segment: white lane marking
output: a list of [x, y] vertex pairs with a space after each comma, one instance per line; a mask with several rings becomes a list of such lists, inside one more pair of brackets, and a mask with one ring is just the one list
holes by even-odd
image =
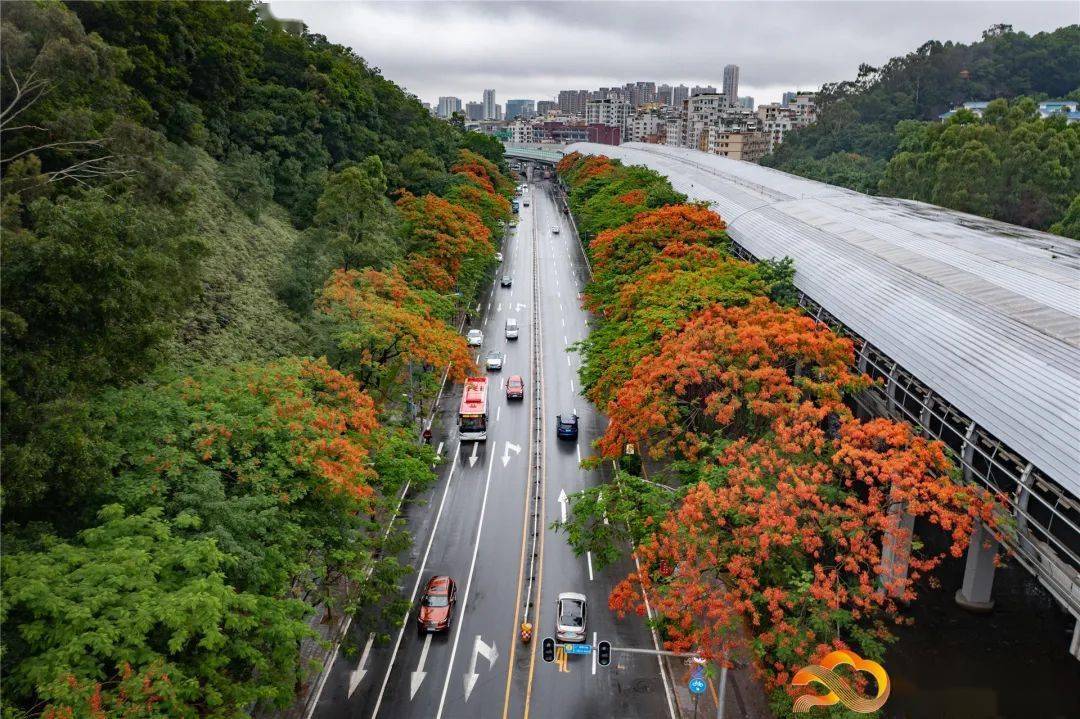
[[[593, 634], [593, 651], [591, 652], [592, 660], [592, 674], [595, 675], [596, 674], [597, 666], [596, 654], [597, 654], [596, 648], [597, 644], [597, 634], [595, 631]], [[590, 580], [592, 579], [591, 564], [590, 562]]]
[[570, 388], [572, 393], [575, 391], [574, 388], [573, 380], [571, 377], [570, 382]]
[[567, 358], [568, 367], [572, 367], [571, 362], [569, 355], [567, 355], [566, 360]]
[[561, 298], [561, 294], [558, 290], [557, 293], [557, 297]]
[[[672, 694], [665, 664], [662, 657], [657, 655], [657, 659], [665, 690], [670, 716], [674, 719], [676, 715]], [[647, 616], [651, 621], [654, 616], [648, 599], [648, 595], [642, 586], [642, 595], [645, 605]], [[650, 631], [653, 641], [654, 647], [658, 652], [660, 649], [660, 644], [655, 626], [650, 625]], [[640, 574], [641, 570], [640, 563], [636, 555], [636, 551], [632, 551], [636, 570]]]
[[502, 307], [501, 302], [497, 304], [497, 312], [501, 312], [502, 311]]
[[569, 344], [567, 338], [565, 334], [563, 337], [564, 341], [564, 345], [568, 345]]
[[454, 453], [454, 459], [449, 472], [445, 488], [437, 511], [429, 538], [416, 578], [409, 602], [410, 608], [406, 613], [399, 631], [389, 663], [380, 688], [375, 707], [372, 713], [372, 719], [377, 716], [400, 646], [404, 632], [409, 625], [408, 618], [413, 606], [423, 576], [433, 543], [438, 525], [444, 508], [457, 464], [457, 460], [460, 450], [460, 442], [457, 443]]
[[567, 513], [568, 497], [566, 494], [564, 489], [561, 489], [557, 501], [560, 505], [561, 520], [564, 524], [567, 520]]
[[576, 446], [575, 448], [578, 462], [580, 466], [582, 460], [581, 459], [580, 446]]
[[490, 485], [491, 474], [494, 463], [489, 464], [479, 518], [477, 533], [469, 569], [464, 598], [451, 651], [450, 659], [447, 668], [447, 672], [437, 712], [436, 719], [441, 719], [443, 712], [451, 674], [464, 621], [478, 554], [486, 510], [486, 506]]
[[500, 378], [500, 390], [503, 390], [504, 388], [505, 379], [504, 378]]
[[565, 327], [565, 318], [560, 318], [561, 320], [562, 326]]
[[475, 312], [479, 312], [481, 307], [481, 303], [477, 303], [475, 310]]
[[424, 670], [433, 635], [429, 631], [425, 637], [423, 647], [419, 659], [416, 671], [412, 672], [410, 679], [410, 700], [412, 700], [427, 674]]
[[466, 673], [464, 679], [465, 701], [467, 702], [478, 678], [478, 674], [476, 671], [476, 662], [478, 654], [483, 656], [489, 662], [489, 671], [493, 669], [494, 664], [499, 655], [494, 640], [490, 646], [483, 642], [481, 635], [476, 635], [468, 673]]
[[373, 632], [369, 634], [359, 662], [357, 667], [354, 671], [350, 673], [348, 695], [350, 699], [367, 672], [365, 668], [375, 636]]
[[515, 455], [521, 453], [521, 446], [514, 444], [506, 440], [504, 448], [504, 453], [501, 460], [505, 468], [510, 460], [510, 452], [512, 451]]
[[486, 306], [486, 311], [490, 311], [491, 306], [491, 302], [489, 301]]
[[500, 417], [501, 411], [501, 405], [497, 407], [496, 417], [496, 421], [498, 421]]

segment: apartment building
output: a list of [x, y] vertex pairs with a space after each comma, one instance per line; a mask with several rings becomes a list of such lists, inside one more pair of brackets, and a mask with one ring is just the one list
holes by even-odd
[[714, 154], [737, 160], [741, 160], [749, 162], [759, 162], [768, 151], [768, 143], [764, 133], [754, 131], [746, 132], [729, 132], [716, 127], [709, 127], [702, 134], [699, 141], [698, 149]]

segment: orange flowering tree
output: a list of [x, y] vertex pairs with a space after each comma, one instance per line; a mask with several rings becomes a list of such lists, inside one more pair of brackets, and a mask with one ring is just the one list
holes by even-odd
[[181, 379], [168, 379], [106, 393], [94, 403], [91, 420], [99, 439], [96, 472], [100, 488], [86, 513], [95, 519], [73, 518], [73, 523], [90, 527], [72, 537], [51, 537], [36, 548], [4, 555], [4, 625], [18, 628], [4, 643], [15, 668], [5, 679], [5, 689], [20, 697], [35, 697], [59, 716], [90, 716], [122, 706], [134, 716], [235, 716], [234, 709], [262, 700], [287, 704], [292, 698], [302, 670], [296, 658], [298, 642], [311, 634], [305, 618], [319, 606], [334, 612], [376, 608], [400, 617], [397, 584], [404, 571], [395, 558], [402, 535], [383, 533], [402, 481], [431, 482], [434, 452], [378, 421], [375, 404], [354, 379], [318, 360], [286, 359], [269, 364], [207, 368]]
[[404, 271], [416, 287], [446, 293], [458, 288], [466, 298], [474, 296], [484, 270], [492, 263], [495, 250], [490, 230], [476, 213], [442, 198], [430, 194], [419, 198], [405, 192], [396, 204], [405, 222], [408, 253], [405, 262]]
[[[902, 603], [915, 599], [918, 583], [945, 558], [963, 552], [975, 521], [993, 524], [993, 501], [982, 490], [958, 485], [940, 444], [917, 437], [908, 426], [883, 419], [863, 422], [854, 419], [844, 399], [869, 381], [853, 372], [853, 345], [792, 307], [796, 294], [790, 261], [749, 264], [729, 258], [723, 220], [705, 207], [670, 201], [655, 209], [644, 208], [654, 195], [648, 175], [620, 184], [628, 169], [606, 158], [572, 154], [559, 164], [581, 226], [598, 232], [589, 244], [595, 277], [585, 290], [586, 306], [596, 314], [591, 335], [578, 345], [586, 357], [580, 374], [589, 397], [608, 412], [611, 423], [598, 445], [603, 455], [623, 463], [609, 484], [573, 496], [571, 519], [561, 524], [575, 550], [607, 564], [629, 540], [637, 546], [641, 567], [611, 592], [610, 607], [617, 612], [645, 614], [640, 587], [645, 584], [668, 648], [722, 660], [734, 646], [748, 646], [779, 705], [790, 709], [791, 698], [780, 690], [795, 669], [837, 647], [851, 645], [864, 656], [881, 658], [889, 622], [902, 620]], [[885, 570], [882, 546], [904, 546], [913, 537], [899, 524], [900, 509], [945, 531], [949, 545], [935, 552], [914, 541], [906, 576]], [[645, 450], [646, 461], [664, 459], [660, 479], [676, 486], [670, 489], [634, 476], [638, 463], [621, 456], [630, 442]]]
[[336, 359], [354, 375], [361, 387], [378, 392], [383, 398], [409, 378], [403, 378], [410, 365], [441, 367], [450, 364], [450, 380], [461, 381], [475, 368], [464, 339], [431, 309], [432, 295], [411, 287], [400, 272], [367, 270], [360, 272], [339, 270], [329, 280], [317, 304], [318, 309], [327, 317], [331, 325], [330, 334], [336, 346]]
[[[677, 506], [660, 521], [650, 539], [637, 548], [642, 570], [629, 575], [610, 595], [610, 606], [618, 612], [644, 613], [639, 583], [648, 590], [653, 609], [662, 617], [667, 649], [698, 652], [718, 661], [747, 638], [768, 688], [785, 686], [793, 671], [835, 648], [853, 645], [864, 656], [881, 658], [889, 621], [901, 621], [900, 602], [916, 599], [916, 583], [948, 554], [961, 555], [975, 520], [990, 520], [992, 502], [982, 491], [954, 484], [941, 444], [916, 437], [907, 426], [881, 419], [866, 423], [847, 419], [833, 439], [811, 417], [795, 419], [770, 438], [734, 441], [702, 464], [701, 481], [687, 490]], [[895, 539], [908, 539], [891, 509], [901, 504], [916, 517], [939, 526], [951, 535], [949, 547], [935, 554], [916, 543], [912, 551], [908, 575], [884, 586], [881, 548], [888, 534]]]
[[588, 156], [572, 153], [559, 162], [558, 169], [571, 189], [570, 195], [580, 229], [589, 237], [595, 236], [598, 232], [630, 222], [640, 212], [686, 201], [685, 195], [675, 192], [668, 181], [657, 173], [640, 166], [627, 166], [603, 156]]
[[776, 429], [779, 424], [810, 420], [821, 423], [828, 414], [848, 415], [842, 395], [863, 385], [849, 370], [853, 360], [852, 343], [794, 309], [783, 309], [764, 298], [755, 298], [746, 307], [715, 305], [696, 315], [678, 331], [661, 340], [658, 353], [642, 359], [607, 408], [610, 423], [598, 446], [606, 456], [618, 457], [626, 443], [642, 444], [655, 459], [675, 453], [692, 460], [713, 437], [757, 436]]

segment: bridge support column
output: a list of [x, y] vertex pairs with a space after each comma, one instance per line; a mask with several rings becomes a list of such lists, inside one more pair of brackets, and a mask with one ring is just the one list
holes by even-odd
[[965, 570], [961, 588], [955, 593], [955, 600], [959, 606], [970, 611], [984, 613], [990, 611], [994, 605], [991, 595], [995, 570], [995, 559], [999, 544], [981, 522], [973, 531], [967, 552]]
[[903, 593], [900, 583], [906, 579], [910, 560], [910, 555], [914, 522], [914, 516], [907, 512], [905, 503], [895, 503], [888, 513], [898, 517], [898, 523], [897, 532], [887, 532], [883, 538], [882, 555], [882, 565], [883, 569], [881, 580], [889, 595], [895, 598], [901, 597]]

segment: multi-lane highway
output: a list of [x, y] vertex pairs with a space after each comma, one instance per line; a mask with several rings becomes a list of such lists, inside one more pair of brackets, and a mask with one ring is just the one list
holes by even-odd
[[[628, 561], [599, 572], [589, 556], [577, 557], [550, 524], [563, 516], [560, 498], [602, 480], [579, 465], [603, 429], [603, 418], [580, 395], [577, 354], [567, 348], [587, 333], [587, 317], [579, 303], [588, 272], [577, 237], [555, 203], [549, 183], [531, 182], [523, 194], [519, 221], [504, 240], [502, 266], [471, 322], [486, 334], [477, 358], [494, 349], [506, 353], [503, 371], [490, 373], [489, 421], [487, 442], [459, 442], [455, 423], [461, 388], [448, 387], [437, 410], [434, 441], [445, 457], [437, 485], [423, 496], [410, 498], [402, 510], [415, 543], [405, 560], [415, 568], [401, 589], [412, 605], [402, 627], [383, 627], [387, 642], [365, 633], [350, 637], [358, 652], [338, 654], [311, 708], [318, 719], [393, 717], [673, 717], [671, 696], [658, 661], [647, 655], [615, 653], [608, 667], [597, 666], [594, 655], [560, 656], [557, 662], [545, 663], [540, 655], [541, 638], [554, 634], [556, 596], [563, 591], [580, 592], [589, 598], [587, 637], [621, 647], [653, 648], [655, 641], [639, 617], [618, 620], [606, 607], [611, 587], [631, 569]], [[418, 633], [415, 618], [417, 600], [428, 577], [445, 573], [457, 581], [458, 597], [451, 631], [436, 635]], [[576, 442], [555, 438], [555, 415], [571, 412], [580, 416], [580, 436]], [[504, 379], [521, 374], [526, 385], [525, 401], [506, 401]], [[518, 626], [525, 618], [535, 624], [535, 640], [526, 646], [518, 640]], [[513, 317], [521, 324], [521, 338], [509, 341], [504, 334], [505, 319]], [[512, 287], [499, 287], [498, 277], [512, 275]]]

